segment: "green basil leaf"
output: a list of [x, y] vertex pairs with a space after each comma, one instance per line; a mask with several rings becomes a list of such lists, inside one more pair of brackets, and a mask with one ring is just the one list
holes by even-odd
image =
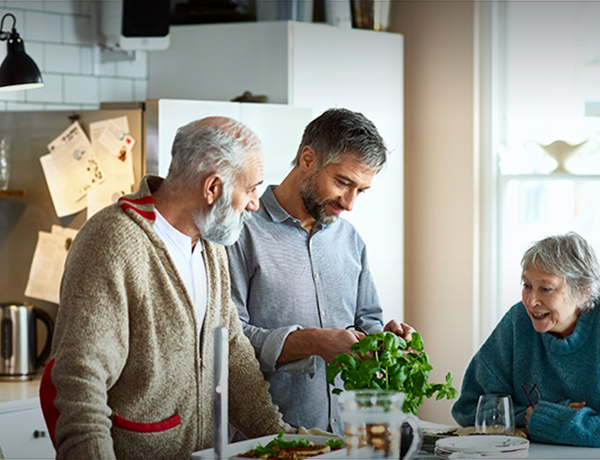
[[336, 384], [335, 383], [336, 376], [343, 370], [343, 367], [334, 365], [333, 366], [333, 362], [327, 367], [326, 372], [326, 378], [328, 383], [332, 385]]
[[418, 333], [414, 332], [411, 337], [411, 341], [407, 345], [416, 351], [421, 352], [424, 350], [424, 345], [423, 341], [421, 337]]
[[391, 353], [386, 350], [386, 351], [382, 352], [380, 358], [380, 362], [382, 367], [386, 368], [394, 365], [395, 361], [396, 361], [391, 354]]
[[352, 369], [352, 370], [344, 370], [341, 377], [343, 381], [350, 382], [356, 382], [360, 380], [361, 379], [361, 375], [357, 370]]
[[326, 441], [326, 445], [330, 447], [333, 450], [340, 449], [344, 444], [344, 440], [342, 439], [329, 439]]
[[377, 342], [376, 334], [368, 335], [360, 341], [358, 343], [359, 349], [363, 357], [370, 352], [378, 349]]
[[342, 354], [341, 356], [340, 363], [350, 368], [356, 368], [356, 358], [353, 356], [349, 354]]
[[277, 447], [262, 446], [259, 442], [256, 447], [257, 452], [264, 455], [264, 454], [268, 454], [269, 455], [274, 454], [278, 451]]

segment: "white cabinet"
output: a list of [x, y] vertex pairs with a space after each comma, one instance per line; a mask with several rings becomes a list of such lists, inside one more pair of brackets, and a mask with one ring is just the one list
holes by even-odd
[[[355, 225], [367, 243], [371, 267], [387, 319], [403, 317], [403, 188], [403, 35], [384, 32], [342, 28], [321, 24], [287, 21], [175, 26], [171, 28], [171, 44], [168, 50], [148, 52], [148, 93], [150, 98], [182, 98], [215, 101], [228, 101], [248, 90], [257, 95], [268, 95], [269, 102], [312, 108], [314, 117], [330, 107], [342, 107], [361, 112], [375, 123], [391, 151], [387, 166], [375, 179], [370, 190], [357, 201], [354, 211], [343, 216]], [[281, 161], [291, 162], [297, 148], [280, 151]], [[275, 182], [281, 182], [282, 174]]]
[[55, 459], [55, 450], [51, 442], [41, 410], [39, 398], [33, 398], [0, 403], [0, 445], [6, 460], [19, 459]]
[[296, 151], [301, 139], [304, 128], [312, 118], [312, 109], [279, 104], [258, 104], [208, 101], [160, 99], [146, 102], [147, 121], [146, 154], [147, 172], [166, 177], [171, 159], [171, 148], [176, 132], [179, 127], [195, 120], [209, 116], [226, 116], [243, 122], [253, 130], [262, 141], [265, 159], [264, 182], [258, 189], [261, 194], [268, 184], [278, 183], [291, 168], [292, 153]]

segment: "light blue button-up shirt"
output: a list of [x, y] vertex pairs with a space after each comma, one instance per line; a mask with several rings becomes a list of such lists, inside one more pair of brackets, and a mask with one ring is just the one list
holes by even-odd
[[352, 225], [342, 218], [332, 225], [317, 224], [311, 234], [279, 205], [273, 193], [276, 186], [270, 185], [262, 196], [260, 209], [246, 223], [239, 239], [235, 245], [227, 247], [231, 278], [231, 293], [244, 326], [244, 331], [252, 343], [266, 380], [270, 383], [270, 392], [285, 421], [295, 426], [316, 427], [343, 435], [343, 426], [337, 399], [326, 381], [326, 362], [317, 355], [283, 364], [276, 363], [288, 335], [294, 331], [307, 328], [344, 328], [355, 325], [370, 333], [383, 330], [382, 312], [368, 264], [365, 243]]

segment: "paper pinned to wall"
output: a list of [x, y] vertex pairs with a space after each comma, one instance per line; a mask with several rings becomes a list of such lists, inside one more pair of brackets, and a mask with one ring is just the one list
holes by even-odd
[[51, 154], [40, 157], [40, 161], [56, 213], [59, 218], [61, 218], [82, 211], [87, 206], [87, 201], [84, 197], [78, 200], [73, 199]]
[[87, 196], [87, 219], [88, 219], [104, 207], [117, 202], [120, 197], [131, 192], [131, 185], [126, 182], [118, 182], [110, 179], [89, 190]]
[[88, 218], [103, 207], [111, 203], [116, 193], [129, 193], [135, 181], [132, 154], [135, 139], [128, 134], [129, 128], [127, 116], [122, 116], [89, 124], [91, 141], [86, 135], [79, 123], [75, 122], [48, 145], [49, 155], [42, 156], [40, 160], [55, 210], [59, 218], [79, 212], [89, 206], [93, 206], [88, 212]]
[[104, 120], [99, 122], [90, 123], [90, 135], [92, 145], [102, 165], [110, 176], [115, 182], [133, 185], [135, 181], [134, 177], [132, 156], [131, 151], [135, 143], [135, 139], [129, 134], [128, 120], [126, 116]]
[[77, 233], [77, 230], [53, 225], [51, 233], [40, 231], [38, 234], [38, 239], [31, 266], [28, 282], [25, 291], [25, 296], [56, 303], [59, 303], [60, 285], [63, 273], [68, 250]]
[[106, 174], [100, 164], [89, 140], [78, 122], [75, 122], [64, 131], [52, 142], [48, 146], [48, 148], [73, 200], [77, 201], [85, 197], [88, 190], [93, 186], [106, 180]]

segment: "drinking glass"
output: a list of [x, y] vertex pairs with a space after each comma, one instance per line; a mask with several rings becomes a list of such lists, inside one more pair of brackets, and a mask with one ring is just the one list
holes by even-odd
[[404, 394], [399, 392], [379, 390], [347, 390], [341, 394], [339, 399], [345, 428], [345, 444], [348, 450], [349, 457], [362, 459], [375, 458], [399, 458], [400, 428], [406, 417], [402, 410]]
[[0, 190], [4, 190], [8, 189], [10, 174], [10, 147], [9, 142], [6, 138], [1, 138], [0, 141]]
[[510, 395], [498, 394], [484, 394], [479, 397], [476, 414], [475, 425], [477, 433], [483, 434], [506, 435], [513, 435], [515, 430], [515, 419], [512, 399]]

